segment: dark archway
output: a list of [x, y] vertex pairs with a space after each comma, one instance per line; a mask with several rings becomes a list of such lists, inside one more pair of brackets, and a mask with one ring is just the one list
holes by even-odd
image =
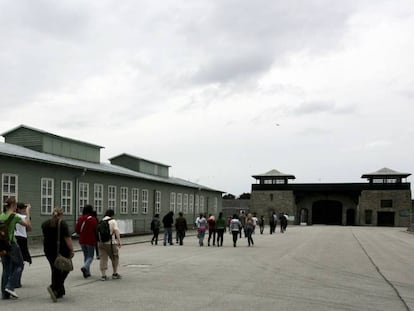
[[389, 226], [393, 227], [395, 224], [394, 220], [395, 218], [395, 213], [393, 212], [378, 212], [377, 216], [378, 218], [377, 225], [380, 226]]
[[313, 203], [312, 210], [312, 224], [340, 225], [342, 224], [342, 203], [338, 201], [328, 200], [321, 200]]
[[347, 226], [351, 226], [355, 225], [355, 210], [353, 209], [348, 209], [346, 213], [346, 224]]

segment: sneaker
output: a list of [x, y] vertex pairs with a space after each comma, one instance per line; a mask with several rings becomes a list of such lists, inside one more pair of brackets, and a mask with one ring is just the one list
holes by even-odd
[[108, 279], [106, 275], [102, 276], [101, 277], [101, 281], [106, 281]]
[[50, 285], [48, 288], [47, 286], [47, 291], [48, 291], [53, 302], [57, 302], [57, 298], [55, 293], [51, 287]]
[[6, 292], [13, 298], [19, 298], [18, 294], [14, 291], [7, 288], [5, 288], [5, 292]]
[[91, 276], [91, 275], [87, 270], [86, 268], [82, 267], [81, 270], [83, 274], [83, 276], [85, 279]]
[[121, 275], [117, 273], [115, 273], [112, 275], [112, 279], [121, 279]]

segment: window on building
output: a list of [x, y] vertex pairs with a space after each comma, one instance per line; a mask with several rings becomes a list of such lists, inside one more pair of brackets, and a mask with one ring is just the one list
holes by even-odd
[[72, 214], [72, 192], [73, 186], [72, 181], [63, 180], [62, 182], [61, 180], [61, 206], [64, 212], [64, 214]]
[[178, 212], [182, 212], [182, 193], [178, 193], [177, 196], [177, 208]]
[[189, 214], [193, 214], [194, 212], [194, 196], [195, 195], [191, 194], [189, 196]]
[[189, 201], [188, 201], [189, 199], [188, 194], [184, 194], [183, 199], [183, 212], [184, 214], [188, 214]]
[[18, 176], [13, 174], [2, 174], [2, 202], [4, 202], [9, 198], [11, 197], [16, 199], [17, 202], [18, 198]]
[[54, 180], [50, 178], [41, 178], [41, 214], [50, 215], [52, 214], [52, 212], [54, 204]]
[[216, 197], [214, 197], [214, 206], [213, 204], [214, 214], [216, 214], [217, 216], [218, 210], [218, 198]]
[[108, 209], [112, 209], [116, 214], [116, 186], [110, 185], [108, 187]]
[[381, 200], [381, 208], [392, 208], [393, 206], [393, 200]]
[[205, 208], [204, 204], [205, 200], [204, 201], [204, 196], [200, 196], [200, 213], [204, 213], [205, 212]]
[[102, 184], [94, 184], [94, 206], [98, 215], [104, 214], [103, 213], [103, 190], [104, 188]]
[[148, 190], [144, 189], [142, 191], [142, 212], [143, 214], [147, 214], [148, 212], [148, 203], [149, 201]]
[[373, 211], [371, 210], [365, 210], [365, 224], [372, 224], [372, 217]]
[[198, 215], [200, 212], [200, 205], [199, 207], [200, 200], [199, 195], [195, 195], [195, 213]]
[[128, 212], [128, 188], [126, 187], [121, 187], [120, 190], [120, 213], [123, 214], [127, 214]]
[[89, 204], [89, 184], [87, 183], [79, 183], [79, 215], [82, 214], [83, 208], [85, 205]]
[[173, 211], [175, 215], [176, 211], [176, 193], [172, 192], [171, 194], [170, 192], [170, 211]]
[[132, 195], [131, 202], [131, 213], [133, 214], [137, 214], [139, 211], [139, 189], [135, 188], [132, 188], [131, 197]]
[[161, 191], [156, 191], [155, 194], [155, 213], [157, 214], [161, 214]]

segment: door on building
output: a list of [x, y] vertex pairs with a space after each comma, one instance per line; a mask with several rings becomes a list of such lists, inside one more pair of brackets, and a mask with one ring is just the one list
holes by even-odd
[[377, 225], [380, 226], [389, 226], [393, 227], [395, 224], [394, 220], [395, 218], [395, 212], [378, 212], [377, 215]]
[[338, 201], [330, 200], [321, 200], [319, 201], [315, 201], [312, 206], [312, 224], [340, 225], [342, 224], [342, 203]]
[[347, 226], [351, 226], [355, 225], [355, 210], [353, 209], [347, 209], [346, 216], [346, 224]]

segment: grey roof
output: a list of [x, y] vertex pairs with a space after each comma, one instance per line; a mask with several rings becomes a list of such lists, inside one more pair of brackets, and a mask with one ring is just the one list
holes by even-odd
[[148, 160], [144, 158], [131, 155], [127, 153], [122, 153], [122, 154], [109, 158], [109, 161], [122, 157], [128, 157], [137, 160], [141, 160], [155, 164], [167, 167], [172, 167], [169, 165], [158, 162], [152, 161], [153, 160]]
[[96, 163], [79, 160], [38, 152], [30, 149], [15, 145], [6, 143], [0, 143], [0, 155], [27, 160], [46, 163], [73, 168], [84, 169], [105, 173], [125, 176], [137, 178], [187, 187], [204, 190], [219, 192], [224, 192], [219, 190], [214, 189], [176, 177], [163, 177], [146, 174], [138, 172], [119, 166], [108, 163]]
[[254, 178], [269, 177], [281, 177], [291, 179], [295, 179], [295, 176], [291, 174], [286, 174], [279, 171], [275, 169], [273, 169], [267, 172], [262, 174], [255, 175], [251, 176]]
[[389, 168], [384, 167], [384, 168], [372, 173], [363, 174], [361, 177], [362, 178], [377, 177], [407, 177], [411, 175], [410, 173], [404, 173], [393, 170]]
[[78, 143], [91, 146], [98, 148], [103, 148], [105, 147], [101, 146], [87, 142], [82, 141], [66, 137], [61, 136], [44, 131], [43, 130], [32, 127], [25, 125], [22, 124], [8, 131], [1, 134], [1, 136], [5, 137], [9, 134], [18, 130], [22, 128], [28, 129], [32, 131], [40, 133], [40, 134], [50, 136], [61, 139]]

